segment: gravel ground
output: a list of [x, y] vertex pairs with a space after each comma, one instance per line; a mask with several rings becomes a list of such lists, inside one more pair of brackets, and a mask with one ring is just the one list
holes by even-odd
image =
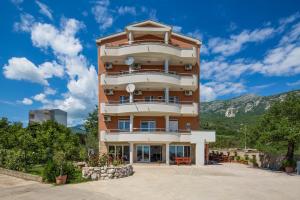
[[229, 164], [205, 166], [201, 167], [189, 166], [183, 166], [145, 165], [134, 165], [135, 174], [128, 178], [91, 182], [61, 186], [54, 186], [47, 184], [43, 184], [31, 181], [27, 181], [3, 175], [0, 175], [0, 199], [28, 199], [32, 200], [37, 199], [112, 199], [137, 200], [170, 199], [175, 200], [183, 199], [187, 200], [212, 199], [227, 199], [234, 200], [247, 199], [266, 200], [270, 199], [274, 200], [278, 199], [300, 199], [300, 176], [290, 175], [280, 172], [273, 172], [265, 170], [249, 168], [248, 166], [237, 164]]

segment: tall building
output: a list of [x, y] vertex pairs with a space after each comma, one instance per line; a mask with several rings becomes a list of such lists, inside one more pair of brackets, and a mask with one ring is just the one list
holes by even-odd
[[171, 164], [183, 157], [187, 158], [197, 165], [204, 165], [208, 157], [208, 142], [215, 142], [215, 131], [200, 131], [199, 114], [199, 92], [200, 52], [201, 42], [196, 39], [173, 32], [172, 27], [149, 20], [143, 22], [130, 25], [125, 28], [124, 32], [114, 34], [97, 40], [98, 52], [99, 98], [99, 126], [100, 154], [107, 153], [131, 163], [140, 162], [157, 162]]
[[29, 123], [38, 122], [36, 123], [41, 123], [45, 121], [52, 120], [57, 122], [63, 125], [67, 126], [67, 112], [64, 111], [59, 109], [41, 109], [39, 110], [33, 110], [29, 111]]

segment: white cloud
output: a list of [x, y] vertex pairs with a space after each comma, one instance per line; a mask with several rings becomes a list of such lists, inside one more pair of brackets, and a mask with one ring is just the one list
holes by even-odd
[[231, 94], [240, 94], [246, 92], [245, 86], [241, 83], [227, 82], [207, 82], [209, 83], [201, 84], [200, 85], [200, 97], [201, 101], [210, 101], [214, 100], [218, 97]]
[[40, 2], [41, 1], [36, 1], [36, 3], [39, 7], [40, 8], [39, 12], [44, 15], [48, 17], [49, 19], [53, 20], [52, 12], [50, 8], [47, 8], [49, 7], [45, 4]]
[[22, 58], [12, 57], [12, 58], [8, 60], [8, 64], [3, 66], [3, 72], [5, 77], [9, 79], [18, 80], [26, 80], [31, 82], [38, 83], [44, 85], [48, 85], [48, 83], [47, 79], [51, 78], [55, 76], [58, 77], [62, 77], [64, 73], [63, 70], [62, 66], [58, 65], [55, 61], [51, 63], [52, 62], [47, 62], [40, 64], [42, 65], [37, 66], [29, 60], [27, 58], [23, 57]]
[[49, 24], [41, 23], [35, 23], [31, 31], [31, 38], [34, 46], [39, 47], [46, 49], [50, 47], [56, 54], [61, 55], [75, 56], [82, 50], [82, 46], [79, 40], [75, 38], [75, 34], [83, 25], [78, 21], [74, 19], [70, 19], [68, 20], [63, 20], [62, 25], [61, 23], [62, 30], [59, 30], [53, 26]]
[[100, 0], [95, 3], [95, 4], [92, 8], [92, 12], [96, 21], [99, 25], [100, 30], [104, 30], [112, 26], [112, 25], [114, 21], [113, 17], [111, 13], [111, 12], [108, 7], [109, 7], [110, 1], [108, 0]]
[[209, 50], [213, 53], [218, 54], [222, 54], [220, 55], [227, 56], [232, 55], [238, 53], [243, 47], [246, 43], [260, 42], [267, 39], [271, 38], [275, 32], [275, 29], [268, 27], [260, 29], [256, 29], [252, 31], [246, 30], [243, 31], [239, 34], [230, 36], [229, 39], [216, 37], [209, 40], [208, 45]]
[[49, 87], [46, 87], [45, 90], [45, 94], [48, 95], [54, 95], [58, 92], [56, 90]]
[[177, 25], [173, 26], [172, 27], [173, 31], [176, 32], [181, 32], [182, 28], [181, 26], [175, 26]]
[[123, 15], [128, 14], [135, 16], [137, 14], [136, 9], [135, 7], [131, 6], [122, 6], [118, 8], [117, 11], [119, 15]]
[[18, 22], [14, 23], [14, 29], [15, 31], [19, 31], [30, 32], [34, 23], [35, 20], [33, 16], [29, 14], [24, 13], [26, 14], [21, 14], [20, 18], [20, 22]]
[[45, 102], [46, 98], [46, 95], [42, 93], [36, 95], [32, 98], [36, 101]]
[[225, 81], [231, 81], [238, 78], [244, 73], [252, 66], [245, 61], [246, 60], [240, 59], [235, 60], [232, 62], [227, 62], [224, 58], [220, 57], [216, 57], [214, 61], [209, 61], [203, 60], [201, 63], [201, 78], [208, 79], [206, 80]]
[[28, 98], [24, 98], [21, 102], [22, 103], [25, 105], [32, 105], [33, 101], [32, 100]]

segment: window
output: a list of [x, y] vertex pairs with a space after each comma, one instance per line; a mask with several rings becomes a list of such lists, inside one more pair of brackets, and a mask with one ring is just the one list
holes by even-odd
[[157, 130], [156, 129], [156, 122], [154, 121], [142, 121], [141, 124], [141, 131], [149, 132]]
[[179, 99], [178, 96], [170, 96], [169, 99], [169, 103], [177, 103], [178, 104], [179, 103]]
[[129, 101], [129, 96], [121, 96], [119, 97], [119, 101], [122, 105], [124, 103], [128, 103]]
[[122, 120], [118, 120], [118, 127], [119, 131], [129, 131], [130, 124], [130, 120], [128, 119], [124, 119]]
[[178, 120], [170, 120], [169, 123], [169, 131], [172, 132], [178, 132]]
[[169, 148], [169, 155], [170, 161], [174, 162], [176, 157], [190, 157], [190, 146], [180, 145], [170, 145]]
[[109, 150], [108, 154], [114, 159], [122, 159], [124, 161], [129, 161], [129, 146], [125, 145], [109, 145]]
[[187, 122], [185, 127], [187, 131], [191, 131], [191, 125], [188, 121], [188, 124]]

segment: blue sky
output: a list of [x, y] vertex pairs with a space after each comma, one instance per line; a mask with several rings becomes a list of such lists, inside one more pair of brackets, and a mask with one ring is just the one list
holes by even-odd
[[20, 121], [27, 124], [29, 109], [58, 107], [68, 112], [68, 124], [73, 125], [81, 122], [97, 103], [97, 54], [95, 40], [100, 37], [121, 31], [127, 24], [148, 19], [159, 21], [173, 26], [173, 30], [202, 40], [203, 44], [201, 52], [201, 100], [208, 101], [219, 99], [225, 99], [249, 93], [254, 93], [260, 95], [268, 95], [296, 89], [300, 89], [300, 1], [260, 1], [223, 1], [172, 1], [154, 0], [150, 1], [126, 0], [121, 1], [111, 0], [74, 1], [68, 0], [35, 1], [23, 0], [5, 0], [0, 2], [0, 25], [1, 29], [0, 46], [0, 64], [1, 68], [0, 79], [1, 88], [0, 99], [0, 116], [8, 117], [12, 121]]

